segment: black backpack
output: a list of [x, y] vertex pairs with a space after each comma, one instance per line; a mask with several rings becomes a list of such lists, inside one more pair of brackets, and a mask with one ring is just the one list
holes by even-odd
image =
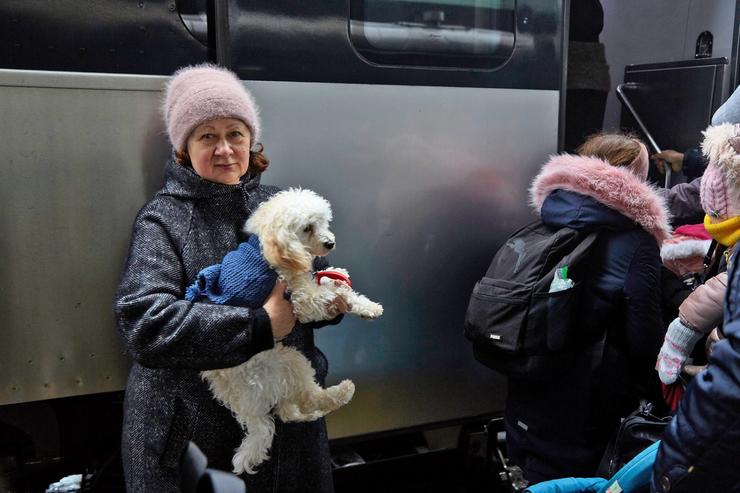
[[[479, 362], [508, 376], [545, 379], [556, 375], [572, 362], [576, 353], [581, 325], [577, 317], [579, 296], [588, 275], [582, 267], [597, 237], [597, 232], [588, 233], [569, 228], [553, 229], [538, 220], [516, 231], [497, 252], [484, 277], [477, 282], [471, 295], [465, 319], [465, 335], [472, 342], [474, 355]], [[567, 265], [568, 277], [575, 283], [568, 289], [549, 293], [556, 270]]]

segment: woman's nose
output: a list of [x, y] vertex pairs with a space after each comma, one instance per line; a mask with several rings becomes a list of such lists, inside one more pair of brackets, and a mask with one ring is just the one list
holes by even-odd
[[233, 150], [227, 140], [223, 139], [218, 142], [216, 148], [216, 154], [219, 155], [228, 155], [233, 154]]

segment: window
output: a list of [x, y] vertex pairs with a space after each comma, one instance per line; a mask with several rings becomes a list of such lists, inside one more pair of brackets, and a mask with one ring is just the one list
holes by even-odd
[[350, 0], [350, 37], [353, 45], [362, 56], [370, 62], [386, 65], [484, 69], [493, 69], [504, 64], [512, 54], [515, 43], [515, 0]]

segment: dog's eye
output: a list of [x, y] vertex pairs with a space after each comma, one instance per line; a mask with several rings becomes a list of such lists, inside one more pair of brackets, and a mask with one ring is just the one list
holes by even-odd
[[308, 233], [312, 233], [314, 230], [314, 226], [311, 224], [307, 226], [303, 229], [303, 232]]

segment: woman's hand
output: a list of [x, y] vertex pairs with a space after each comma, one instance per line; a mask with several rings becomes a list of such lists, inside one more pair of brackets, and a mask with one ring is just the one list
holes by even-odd
[[327, 310], [330, 315], [334, 318], [349, 311], [349, 306], [345, 299], [337, 295], [332, 301], [328, 303]]
[[290, 334], [294, 327], [297, 320], [294, 314], [292, 305], [285, 297], [285, 285], [282, 281], [277, 281], [271, 293], [268, 297], [263, 307], [270, 318], [273, 336], [274, 339], [280, 340]]

